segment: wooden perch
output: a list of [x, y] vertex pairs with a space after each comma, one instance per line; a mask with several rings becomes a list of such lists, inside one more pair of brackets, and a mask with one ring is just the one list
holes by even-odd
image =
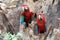
[[50, 25], [48, 30], [44, 38], [44, 40], [46, 40], [46, 39], [48, 36], [51, 30], [53, 32], [54, 27], [51, 25]]
[[5, 34], [7, 30], [6, 31], [6, 27], [2, 22], [0, 25], [1, 29], [1, 33], [4, 34]]
[[[0, 12], [0, 16], [1, 15], [3, 19], [1, 20], [4, 21], [0, 24], [5, 31], [6, 28], [7, 32], [11, 32], [9, 33], [14, 34], [14, 28], [10, 22], [9, 21], [6, 15], [2, 12]], [[2, 31], [3, 31], [3, 30], [2, 29]]]
[[8, 23], [8, 26], [7, 26], [10, 33], [13, 34], [14, 34], [14, 26], [12, 26], [12, 25], [9, 21], [6, 15], [4, 13], [4, 16]]
[[[0, 19], [4, 19], [2, 20], [3, 22], [2, 23], [4, 24], [7, 29], [7, 32], [10, 32], [12, 34], [16, 33], [18, 31], [19, 31], [17, 25], [18, 27], [17, 21], [19, 21], [18, 19], [20, 19], [16, 17], [15, 21], [16, 19], [18, 20], [13, 24], [15, 25], [12, 24], [6, 14], [7, 14], [8, 11], [6, 10], [11, 8], [7, 7], [6, 9], [4, 8], [5, 9], [4, 11], [2, 6], [2, 9], [0, 6], [0, 14], [3, 16], [0, 16], [0, 17], [4, 17]], [[11, 17], [10, 15], [9, 17]], [[20, 1], [21, 0], [19, 0], [19, 1]], [[4, 6], [4, 5], [3, 4], [3, 6]], [[8, 13], [8, 15], [9, 15], [9, 14]], [[16, 14], [15, 13], [15, 15], [16, 15]], [[16, 30], [17, 30], [17, 31], [16, 31]]]

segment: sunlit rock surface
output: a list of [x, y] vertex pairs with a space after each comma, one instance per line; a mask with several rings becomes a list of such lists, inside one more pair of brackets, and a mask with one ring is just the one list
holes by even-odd
[[[30, 11], [34, 12], [34, 13], [38, 14], [38, 13], [43, 11], [43, 14], [45, 15], [45, 18], [46, 18], [46, 23], [48, 23], [46, 24], [47, 25], [47, 28], [50, 28], [48, 27], [51, 24], [54, 25], [54, 30], [52, 36], [50, 37], [50, 33], [46, 39], [46, 40], [60, 40], [60, 33], [59, 32], [60, 32], [60, 30], [58, 29], [59, 28], [59, 25], [57, 21], [57, 18], [59, 18], [60, 17], [60, 0], [37, 0], [37, 1], [33, 2], [33, 0], [0, 0], [0, 1], [2, 1], [3, 5], [1, 5], [1, 3], [0, 4], [3, 10], [5, 11], [3, 12], [6, 16], [8, 20], [7, 22], [6, 19], [4, 20], [5, 23], [3, 23], [3, 18], [2, 18], [2, 15], [0, 16], [0, 25], [1, 25], [1, 23], [3, 23], [3, 25], [2, 26], [0, 26], [1, 28], [0, 29], [1, 31], [2, 31], [2, 33], [6, 33], [7, 31], [9, 31], [9, 26], [8, 25], [9, 25], [9, 22], [11, 25], [10, 31], [11, 29], [15, 29], [13, 30], [14, 34], [17, 34], [18, 32], [21, 33], [22, 36], [21, 37], [22, 40], [40, 40], [40, 39], [43, 40], [45, 36], [45, 34], [38, 34], [38, 35], [34, 35], [34, 23], [32, 23], [31, 28], [28, 28], [26, 29], [24, 28], [25, 27], [25, 24], [21, 24], [19, 23], [20, 14], [22, 10], [22, 6], [21, 6], [22, 4], [27, 4], [30, 9]], [[1, 30], [1, 28], [3, 28], [3, 30]], [[5, 25], [4, 27], [3, 25]], [[6, 27], [6, 30], [5, 30]], [[3, 27], [2, 27], [3, 26]]]

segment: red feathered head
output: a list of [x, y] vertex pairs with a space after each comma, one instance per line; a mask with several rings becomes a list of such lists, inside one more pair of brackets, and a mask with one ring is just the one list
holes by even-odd
[[43, 13], [39, 13], [38, 15], [38, 19], [43, 20], [44, 18], [44, 17]]
[[23, 4], [22, 6], [24, 11], [30, 10], [29, 9], [29, 8], [27, 4]]

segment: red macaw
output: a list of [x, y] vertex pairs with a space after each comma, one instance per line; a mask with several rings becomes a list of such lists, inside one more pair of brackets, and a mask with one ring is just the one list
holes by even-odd
[[24, 16], [24, 21], [27, 22], [31, 22], [32, 18], [31, 18], [33, 14], [33, 12], [30, 12], [29, 6], [28, 8], [26, 4], [23, 5], [24, 9], [24, 12], [22, 13]]
[[42, 33], [46, 32], [45, 23], [45, 18], [43, 14], [41, 12], [39, 15], [38, 13], [37, 23], [38, 29], [38, 33]]
[[24, 17], [24, 21], [27, 23], [31, 23], [33, 13], [32, 11], [31, 13], [29, 8], [25, 3], [23, 6], [24, 8], [24, 12], [23, 10], [22, 14]]

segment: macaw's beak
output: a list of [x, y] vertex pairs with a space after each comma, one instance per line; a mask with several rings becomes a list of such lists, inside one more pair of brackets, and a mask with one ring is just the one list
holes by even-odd
[[24, 8], [24, 11], [27, 11], [27, 8]]
[[24, 8], [24, 11], [28, 10]]
[[40, 18], [40, 21], [42, 21], [42, 18]]

